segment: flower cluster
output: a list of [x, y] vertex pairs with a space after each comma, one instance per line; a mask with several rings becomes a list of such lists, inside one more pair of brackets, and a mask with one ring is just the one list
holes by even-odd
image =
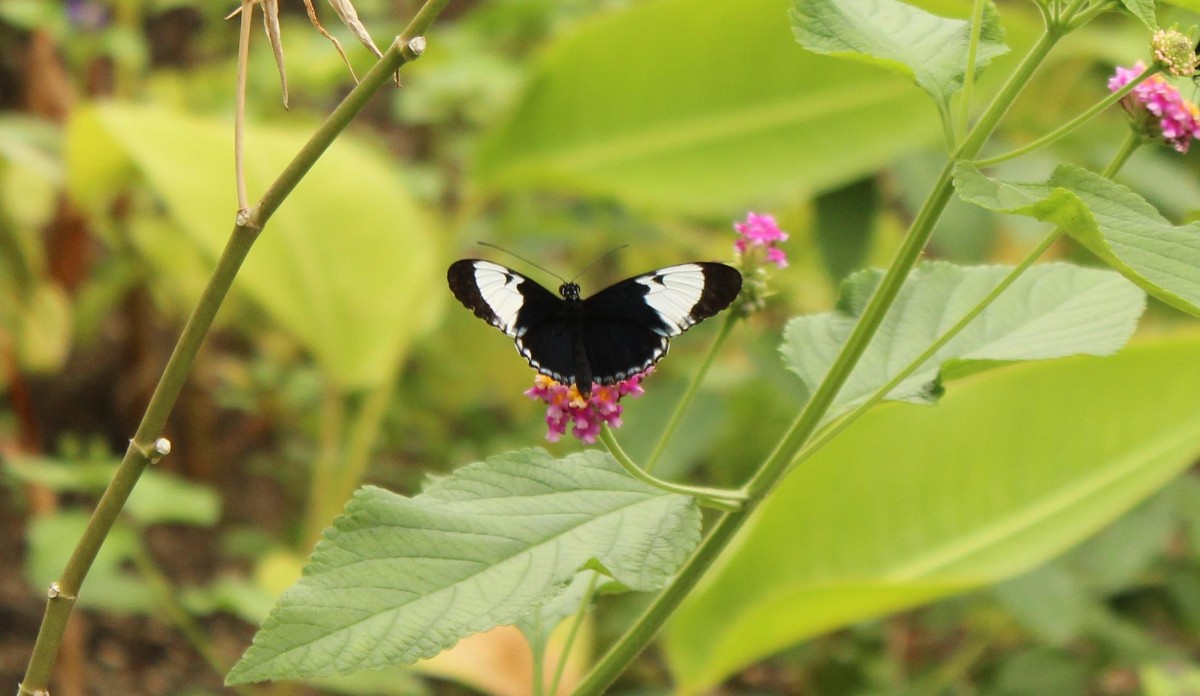
[[557, 442], [570, 426], [572, 435], [587, 444], [594, 443], [604, 423], [613, 428], [620, 428], [623, 408], [620, 404], [620, 399], [626, 396], [638, 397], [645, 393], [639, 383], [644, 378], [652, 369], [610, 386], [594, 384], [589, 397], [585, 399], [574, 385], [563, 385], [546, 376], [540, 374], [535, 377], [535, 385], [524, 394], [534, 400], [540, 400], [547, 404], [546, 422], [548, 427], [546, 439], [551, 442]]
[[[1177, 89], [1171, 85], [1160, 75], [1154, 75], [1135, 87], [1132, 92], [1123, 99], [1121, 103], [1133, 122], [1134, 127], [1152, 139], [1161, 139], [1180, 153], [1187, 153], [1192, 138], [1200, 138], [1200, 111], [1195, 104], [1183, 98]], [[1110, 91], [1118, 91], [1146, 70], [1144, 64], [1139, 60], [1132, 68], [1117, 67], [1115, 75], [1107, 81]]]
[[1157, 64], [1171, 74], [1177, 77], [1191, 77], [1197, 73], [1197, 69], [1200, 65], [1200, 57], [1193, 46], [1195, 41], [1187, 35], [1174, 29], [1168, 30], [1159, 29], [1151, 37], [1151, 47]]
[[759, 311], [765, 306], [765, 299], [770, 293], [768, 285], [768, 266], [772, 264], [780, 269], [788, 266], [787, 254], [776, 245], [788, 239], [788, 234], [780, 229], [773, 216], [750, 212], [744, 221], [732, 225], [739, 236], [734, 244], [735, 264], [743, 274], [743, 287], [734, 310], [746, 315]]
[[773, 263], [780, 268], [787, 267], [788, 263], [785, 252], [776, 245], [788, 239], [788, 235], [780, 229], [774, 217], [770, 215], [762, 215], [750, 212], [744, 222], [734, 223], [734, 229], [740, 236], [735, 243], [735, 250], [739, 258], [744, 258], [748, 252], [764, 254], [766, 262]]

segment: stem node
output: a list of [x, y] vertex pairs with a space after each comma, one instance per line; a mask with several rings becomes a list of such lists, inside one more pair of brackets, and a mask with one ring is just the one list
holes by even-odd
[[51, 600], [64, 600], [70, 602], [76, 601], [77, 597], [63, 592], [60, 584], [57, 580], [48, 585], [47, 598]]

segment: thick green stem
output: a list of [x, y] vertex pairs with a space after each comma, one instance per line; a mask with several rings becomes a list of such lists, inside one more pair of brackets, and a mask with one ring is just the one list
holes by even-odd
[[51, 584], [47, 607], [19, 692], [32, 694], [46, 691], [70, 613], [82, 584], [103, 542], [146, 466], [166, 454], [155, 444], [179, 395], [210, 326], [248, 252], [268, 219], [344, 128], [399, 67], [419, 57], [424, 47], [423, 33], [450, 0], [429, 0], [368, 74], [327, 119], [265, 193], [258, 206], [247, 214], [239, 211], [233, 232], [196, 306], [188, 320], [148, 404], [143, 418], [112, 480], [102, 496], [59, 580]]
[[654, 449], [648, 458], [643, 468], [648, 474], [656, 465], [667, 445], [680, 425], [683, 415], [694, 398], [702, 381], [711, 367], [718, 352], [723, 344], [730, 334], [738, 316], [735, 312], [729, 312], [725, 318], [720, 331], [710, 347], [709, 351], [700, 367], [694, 375], [685, 392], [677, 404]]
[[774, 451], [745, 488], [750, 495], [741, 511], [726, 513], [715, 525], [675, 578], [600, 661], [576, 691], [576, 696], [600, 695], [649, 643], [666, 620], [692, 589], [770, 490], [782, 479], [791, 461], [813, 433], [875, 333], [909, 273], [915, 265], [952, 193], [952, 172], [956, 162], [975, 156], [1018, 95], [1062, 35], [1056, 28], [1049, 27], [1035, 43], [943, 170], [913, 223], [897, 255], [824, 379]]

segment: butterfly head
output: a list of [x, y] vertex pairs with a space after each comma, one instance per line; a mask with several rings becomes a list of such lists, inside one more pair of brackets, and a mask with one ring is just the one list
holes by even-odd
[[577, 283], [571, 282], [567, 282], [560, 285], [559, 290], [560, 295], [566, 300], [580, 300], [580, 287]]

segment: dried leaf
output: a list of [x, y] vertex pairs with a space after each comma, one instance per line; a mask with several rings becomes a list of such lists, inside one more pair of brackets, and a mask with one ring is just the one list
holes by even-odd
[[307, 13], [311, 23], [323, 36], [333, 43], [333, 44], [357, 83], [358, 79], [352, 66], [346, 54], [339, 41], [328, 32], [320, 23], [317, 17], [315, 9], [310, 0], [304, 0]]
[[272, 48], [277, 66], [280, 74], [283, 103], [286, 109], [288, 106], [289, 96], [282, 43], [281, 42], [281, 30], [279, 20], [279, 9], [278, 0], [261, 0], [264, 17], [264, 27]]
[[354, 8], [349, 0], [328, 0], [330, 4], [343, 22], [359, 40], [362, 44], [369, 48], [377, 58], [382, 58], [382, 52], [378, 49], [364, 26], [359, 19]]

